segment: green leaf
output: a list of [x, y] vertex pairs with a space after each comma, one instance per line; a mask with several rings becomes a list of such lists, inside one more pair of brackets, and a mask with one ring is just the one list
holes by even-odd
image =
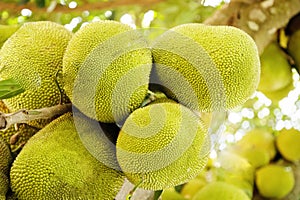
[[35, 0], [36, 6], [40, 8], [44, 8], [45, 6], [45, 0]]
[[11, 79], [6, 79], [8, 80], [4, 80], [0, 81], [0, 99], [5, 99], [13, 97], [25, 91], [15, 80]]
[[158, 190], [154, 192], [154, 200], [158, 200], [161, 195], [163, 191], [164, 190]]

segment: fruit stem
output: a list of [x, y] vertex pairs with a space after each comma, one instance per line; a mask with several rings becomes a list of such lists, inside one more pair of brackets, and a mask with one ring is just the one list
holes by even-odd
[[11, 113], [6, 113], [0, 112], [0, 130], [3, 131], [7, 130], [10, 126], [15, 124], [22, 123], [27, 123], [33, 120], [42, 119], [47, 119], [52, 118], [52, 117], [61, 115], [69, 111], [71, 111], [72, 107], [72, 106], [71, 102], [67, 104], [60, 104], [50, 107], [43, 108], [39, 109], [31, 110], [22, 109], [18, 111]]
[[156, 91], [154, 92], [150, 90], [149, 89], [145, 98], [140, 107], [143, 107], [158, 99], [162, 98], [166, 98], [166, 95], [163, 93], [159, 91]]

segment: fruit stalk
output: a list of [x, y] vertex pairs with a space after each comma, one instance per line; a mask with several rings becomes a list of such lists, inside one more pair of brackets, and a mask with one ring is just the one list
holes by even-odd
[[22, 123], [27, 123], [33, 120], [42, 119], [49, 119], [55, 117], [53, 116], [58, 116], [63, 114], [71, 110], [73, 104], [69, 103], [67, 104], [59, 104], [54, 106], [38, 109], [30, 110], [22, 109], [18, 111], [11, 113], [6, 113], [0, 112], [0, 130], [3, 131], [7, 130], [10, 126], [15, 124]]

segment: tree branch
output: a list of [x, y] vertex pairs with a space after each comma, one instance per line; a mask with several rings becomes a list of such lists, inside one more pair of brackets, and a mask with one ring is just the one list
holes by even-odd
[[55, 106], [44, 108], [33, 110], [27, 110], [23, 109], [13, 113], [6, 113], [0, 112], [0, 131], [4, 131], [8, 129], [11, 126], [15, 124], [22, 123], [27, 123], [33, 120], [42, 119], [49, 119], [56, 116], [61, 115], [69, 111], [71, 111], [72, 106], [70, 102], [69, 104], [60, 104]]
[[261, 54], [263, 50], [274, 38], [274, 33], [276, 33], [278, 29], [285, 27], [289, 20], [300, 11], [300, 0], [237, 0], [233, 0], [228, 4], [224, 5], [220, 10], [216, 11], [214, 15], [207, 19], [204, 23], [208, 24], [217, 25], [231, 25], [239, 28], [243, 30], [249, 34], [255, 41]]
[[[51, 12], [55, 13], [59, 12], [61, 13], [65, 13], [74, 12], [72, 13], [80, 12], [88, 10], [88, 11], [101, 10], [105, 9], [114, 8], [121, 6], [136, 5], [147, 6], [151, 5], [165, 1], [166, 0], [114, 0], [116, 1], [102, 2], [92, 2], [80, 5], [79, 4], [76, 8], [72, 9], [65, 5], [58, 4], [53, 8], [55, 9], [51, 9]], [[8, 11], [12, 13], [20, 13], [21, 10], [25, 8], [29, 9], [35, 13], [42, 13], [49, 12], [45, 6], [45, 8], [41, 8], [37, 7], [34, 3], [28, 3], [24, 5], [20, 5], [14, 2], [12, 3], [4, 2], [0, 2], [0, 10], [4, 10]]]

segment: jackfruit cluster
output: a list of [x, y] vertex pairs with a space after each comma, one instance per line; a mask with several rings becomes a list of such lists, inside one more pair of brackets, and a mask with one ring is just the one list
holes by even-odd
[[[183, 184], [196, 177], [204, 168], [207, 162], [210, 145], [209, 129], [212, 111], [224, 111], [243, 104], [257, 88], [260, 75], [260, 66], [257, 49], [252, 39], [244, 32], [236, 28], [225, 26], [211, 26], [199, 24], [187, 24], [172, 28], [151, 42], [138, 30], [116, 21], [100, 21], [90, 23], [73, 34], [60, 25], [53, 22], [34, 22], [26, 23], [13, 34], [4, 44], [0, 52], [0, 79], [13, 79], [24, 88], [25, 92], [3, 101], [7, 107], [5, 112], [14, 112], [21, 109], [36, 109], [71, 102], [73, 106], [73, 113], [68, 113], [52, 121], [44, 127], [44, 123], [40, 126], [41, 130], [29, 139], [14, 161], [10, 171], [11, 188], [17, 199], [113, 199], [122, 186], [125, 177], [138, 187], [151, 190], [161, 190]], [[103, 133], [99, 131], [104, 123], [109, 127], [108, 123], [115, 124], [113, 133]], [[152, 82], [161, 86], [154, 94], [149, 95], [149, 88]], [[237, 193], [250, 191], [248, 187], [237, 189]], [[239, 181], [231, 180], [238, 185]]]
[[[300, 181], [299, 176], [300, 171], [299, 164], [299, 143], [300, 131], [293, 129], [287, 130], [283, 129], [277, 133], [264, 128], [255, 128], [246, 133], [241, 139], [228, 145], [226, 148], [221, 151], [217, 152], [217, 157], [212, 159], [198, 176], [182, 185], [180, 190], [176, 192], [177, 196], [187, 200], [210, 199], [224, 200], [231, 199], [298, 199], [300, 195], [298, 190]], [[164, 200], [172, 200], [166, 194]], [[212, 188], [212, 185], [219, 185]]]

